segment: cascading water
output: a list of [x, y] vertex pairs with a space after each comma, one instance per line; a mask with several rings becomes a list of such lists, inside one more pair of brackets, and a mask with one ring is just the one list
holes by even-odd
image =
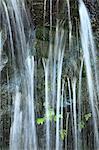
[[[88, 85], [89, 97], [90, 103], [93, 117], [94, 131], [95, 149], [98, 149], [99, 147], [99, 137], [98, 124], [97, 111], [95, 105], [97, 104], [97, 100], [95, 96], [98, 94], [99, 94], [98, 91], [99, 90], [98, 87], [98, 82], [96, 66], [96, 57], [95, 52], [93, 39], [91, 25], [90, 26], [90, 21], [87, 10], [82, 0], [81, 0], [79, 5], [79, 9], [81, 25], [81, 38], [82, 48], [84, 56], [84, 60], [86, 68], [87, 79]], [[92, 66], [91, 62], [93, 59], [93, 63], [95, 71], [95, 76], [92, 71]], [[95, 83], [96, 81], [96, 84]], [[96, 89], [95, 87], [96, 86]]]
[[[63, 80], [62, 85], [62, 89], [61, 102], [60, 104], [61, 108], [61, 112], [60, 110], [61, 114], [60, 112], [61, 116], [63, 116], [63, 107], [64, 103], [63, 105], [64, 95], [64, 91], [65, 81]], [[60, 129], [62, 132], [63, 128], [63, 118], [61, 117]], [[62, 148], [63, 142], [61, 142], [61, 150]]]
[[[83, 65], [84, 61], [83, 63], [83, 57], [81, 61], [81, 66], [79, 76], [79, 86], [78, 90], [79, 88], [78, 95], [78, 122], [81, 122], [81, 117], [82, 113], [81, 109], [82, 111], [82, 99], [81, 95], [82, 91], [82, 77]], [[81, 141], [82, 141], [81, 137], [81, 133], [79, 132], [78, 133], [78, 149], [82, 149], [82, 147], [81, 144], [82, 146]], [[80, 126], [78, 126], [78, 131], [81, 131], [80, 130]]]
[[58, 115], [59, 117], [60, 108], [61, 94], [61, 81], [62, 67], [64, 52], [64, 47], [65, 49], [64, 44], [62, 48], [61, 42], [62, 43], [63, 43], [62, 40], [63, 42], [63, 37], [64, 35], [63, 30], [61, 34], [63, 34], [61, 36], [59, 48], [58, 55], [58, 61], [57, 76], [57, 99], [56, 114], [57, 118], [56, 123], [56, 150], [60, 149], [59, 146], [60, 145], [59, 142], [59, 128], [60, 130], [59, 125], [59, 118]]
[[44, 59], [43, 61], [45, 76], [45, 104], [46, 118], [46, 149], [50, 150], [48, 149], [50, 149], [50, 128], [49, 115], [49, 99], [48, 101], [49, 97], [48, 86], [49, 72], [49, 61], [45, 62], [44, 63]]
[[[10, 37], [9, 39], [9, 43], [8, 43], [10, 47], [9, 53], [11, 56], [11, 65], [13, 66], [14, 76], [14, 81], [16, 85], [15, 90], [15, 97], [13, 94], [14, 108], [14, 117], [11, 128], [10, 139], [10, 150], [26, 149], [37, 149], [36, 138], [35, 118], [34, 105], [34, 60], [35, 59], [28, 55], [30, 55], [29, 48], [30, 48], [26, 41], [25, 28], [23, 21], [24, 21], [23, 15], [27, 15], [26, 14], [26, 11], [24, 7], [24, 3], [23, 1], [15, 0], [11, 0], [7, 1], [1, 0], [1, 2], [5, 15], [7, 22], [6, 26], [8, 35], [6, 35]], [[19, 77], [21, 81], [21, 86], [17, 87], [17, 81], [16, 74], [17, 70], [19, 73]], [[29, 28], [29, 22], [26, 16], [25, 20], [27, 21], [27, 25]], [[13, 37], [13, 33], [14, 31], [14, 35]], [[25, 12], [24, 13], [24, 14], [21, 13]]]
[[14, 112], [14, 119], [11, 129], [10, 133], [11, 131], [10, 138], [10, 150], [16, 149], [14, 150], [21, 149], [21, 143], [20, 145], [21, 141], [20, 138], [21, 140], [22, 126], [22, 113], [20, 109], [20, 105], [21, 101], [20, 103], [21, 97], [21, 92], [20, 94], [19, 89], [16, 89], [16, 94], [14, 98], [15, 102], [14, 107], [15, 105]]
[[[60, 121], [59, 116], [61, 112], [60, 113], [61, 102], [60, 104], [61, 98], [61, 83], [62, 65], [65, 45], [61, 45], [64, 41], [64, 31], [59, 29], [58, 24], [56, 27], [55, 43], [54, 52], [51, 46], [49, 46], [49, 56], [47, 61], [45, 61], [43, 60], [45, 76], [45, 102], [46, 120], [46, 149], [50, 149], [49, 145], [53, 144], [49, 141], [51, 140], [50, 135], [51, 131], [53, 127], [53, 124], [51, 129], [50, 123], [49, 116], [49, 108], [51, 104], [53, 110], [56, 109], [56, 148], [57, 150], [61, 148], [60, 145]], [[51, 90], [49, 93], [49, 85], [51, 85]], [[50, 97], [52, 100], [51, 102], [50, 98], [49, 100]], [[60, 47], [59, 48], [59, 49], [56, 48]], [[52, 54], [54, 53], [55, 55]], [[60, 39], [59, 37], [60, 35]], [[57, 102], [56, 100], [57, 98]], [[51, 103], [52, 102], [52, 105]], [[52, 147], [53, 149], [53, 146]]]
[[77, 104], [76, 100], [77, 102], [76, 97], [76, 83], [77, 81], [76, 80], [78, 79], [74, 78], [73, 81], [72, 85], [73, 97], [73, 119], [74, 133], [74, 144], [75, 148], [73, 149], [77, 150], [77, 142], [78, 144], [77, 137], [77, 114], [76, 110], [77, 106], [75, 105]]
[[[31, 29], [30, 20], [28, 20], [28, 16], [25, 7], [25, 2], [21, 0], [0, 0], [0, 5], [2, 17], [0, 29], [0, 113], [2, 108], [2, 101], [1, 92], [3, 88], [8, 94], [7, 98], [11, 106], [10, 107], [11, 111], [10, 117], [11, 117], [9, 149], [12, 150], [35, 150], [44, 149], [49, 150], [53, 149], [60, 150], [64, 149], [67, 150], [85, 150], [89, 149], [98, 150], [99, 148], [99, 129], [98, 120], [99, 122], [98, 113], [99, 113], [98, 106], [99, 91], [97, 65], [96, 57], [95, 46], [92, 33], [91, 25], [87, 10], [82, 0], [79, 0], [80, 28], [81, 46], [82, 46], [81, 59], [78, 58], [79, 64], [76, 63], [75, 54], [76, 52], [73, 46], [75, 40], [73, 34], [74, 30], [72, 18], [71, 3], [67, 0], [66, 4], [67, 8], [68, 23], [65, 24], [69, 26], [68, 27], [63, 24], [59, 23], [58, 17], [60, 0], [57, 0], [57, 12], [57, 16], [55, 25], [53, 28], [53, 0], [50, 0], [49, 5], [49, 28], [48, 35], [49, 33], [48, 56], [41, 59], [43, 63], [39, 64], [42, 66], [43, 78], [42, 82], [44, 86], [42, 87], [41, 91], [39, 91], [38, 78], [38, 62], [40, 61], [38, 57], [33, 56], [34, 52], [31, 52], [32, 47], [30, 46], [36, 47], [32, 43], [34, 39], [30, 40], [31, 34], [36, 34]], [[44, 13], [43, 28], [43, 48], [44, 48], [46, 33], [46, 20], [48, 5], [47, 0], [44, 0], [44, 5], [43, 9]], [[38, 116], [36, 107], [38, 98], [43, 111]], [[88, 88], [84, 91], [84, 84], [83, 80], [86, 81], [87, 79]], [[89, 94], [88, 98], [83, 97], [83, 90], [85, 95]], [[3, 77], [6, 81], [6, 84], [2, 84]], [[39, 100], [39, 92], [43, 92]], [[86, 71], [86, 75], [83, 78], [84, 71]], [[40, 130], [44, 132], [40, 136]], [[77, 44], [76, 46], [79, 51], [79, 45]], [[92, 146], [90, 140], [94, 141]], [[0, 114], [0, 122], [1, 120], [2, 113]], [[68, 28], [68, 32], [65, 32], [66, 28]], [[70, 54], [69, 59], [68, 58], [68, 53]], [[78, 44], [80, 42], [76, 39]], [[74, 54], [70, 55], [72, 51]], [[66, 61], [68, 61], [66, 65], [65, 64]], [[6, 75], [6, 80], [4, 77]], [[88, 113], [86, 116], [86, 111]], [[76, 28], [78, 29], [78, 25]]]

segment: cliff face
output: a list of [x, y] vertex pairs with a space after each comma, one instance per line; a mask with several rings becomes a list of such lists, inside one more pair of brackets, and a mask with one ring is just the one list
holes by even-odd
[[[36, 29], [39, 27], [43, 28], [43, 24], [47, 29], [49, 29], [50, 19], [50, 1], [48, 0], [46, 0], [46, 11], [45, 24], [44, 21], [44, 0], [25, 0], [26, 2], [27, 7], [30, 13], [32, 23], [35, 25]], [[57, 25], [56, 24], [56, 21], [57, 17], [60, 21], [61, 22], [65, 22], [68, 29], [68, 10], [66, 1], [62, 0], [59, 0], [58, 9], [58, 13], [57, 10], [57, 0], [52, 0], [52, 12], [53, 26]], [[96, 36], [97, 41], [98, 40], [99, 32], [99, 5], [97, 0], [84, 0], [84, 4], [85, 3], [90, 15], [91, 20], [92, 24], [93, 31]], [[69, 1], [70, 3], [71, 19], [73, 27], [76, 26], [76, 21], [79, 20], [78, 7], [78, 5], [77, 0], [71, 0]]]
[[[50, 0], [46, 0], [46, 10], [45, 23], [44, 20], [44, 0], [25, 0], [26, 2], [27, 7], [30, 13], [32, 25], [33, 23], [36, 29], [36, 45], [37, 53], [38, 57], [46, 57], [47, 55], [46, 49], [47, 51], [49, 43], [49, 38], [50, 20]], [[52, 0], [52, 10], [53, 34], [52, 34], [54, 37], [55, 33], [56, 19], [58, 18], [60, 23], [63, 23], [64, 21], [64, 25], [66, 33], [68, 34], [69, 27], [68, 22], [68, 11], [67, 2], [63, 0], [59, 0], [58, 9], [57, 7], [57, 0]], [[89, 13], [91, 20], [92, 27], [97, 49], [99, 48], [99, 18], [99, 8], [98, 1], [96, 0], [84, 0], [84, 2], [89, 12]], [[77, 0], [70, 0], [70, 11], [71, 15], [72, 29], [73, 37], [75, 38], [76, 36], [76, 34], [75, 36], [77, 29], [79, 33], [79, 17], [78, 8], [78, 4]], [[44, 38], [43, 36], [43, 27], [45, 27], [46, 34]], [[67, 43], [67, 50], [68, 48], [68, 41]], [[97, 56], [99, 55], [98, 53]], [[58, 10], [58, 13], [57, 11]]]
[[[44, 0], [25, 0], [27, 5], [27, 8], [29, 9], [31, 16], [33, 22], [34, 20], [35, 25], [43, 25], [44, 11]], [[99, 22], [99, 7], [98, 2], [97, 0], [91, 1], [93, 0], [84, 0], [84, 2], [86, 5], [90, 14], [92, 20], [94, 21], [97, 20], [95, 21]], [[66, 15], [67, 11], [67, 5], [66, 0], [64, 3], [64, 0], [59, 0], [58, 9], [58, 16], [57, 15], [57, 0], [52, 0], [52, 13], [53, 19], [54, 21], [56, 16], [57, 17], [59, 17], [60, 14], [63, 13], [63, 16], [64, 14]], [[75, 15], [77, 11], [78, 4], [76, 0], [70, 0], [70, 6], [71, 12], [71, 16], [75, 16]], [[46, 0], [46, 20], [48, 23], [50, 11], [50, 1], [48, 0]], [[65, 17], [66, 17], [68, 16], [64, 16]], [[94, 18], [95, 20], [93, 20]]]

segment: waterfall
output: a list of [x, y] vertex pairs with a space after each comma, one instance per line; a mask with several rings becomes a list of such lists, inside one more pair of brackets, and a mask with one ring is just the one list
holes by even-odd
[[14, 120], [12, 124], [10, 138], [10, 150], [16, 149], [14, 150], [21, 149], [21, 144], [20, 146], [21, 141], [21, 139], [20, 141], [22, 134], [21, 136], [22, 132], [22, 113], [20, 109], [20, 107], [21, 93], [19, 91], [18, 87], [16, 90], [16, 94], [15, 97], [13, 97], [15, 101], [14, 107], [15, 105], [14, 112]]
[[[37, 149], [36, 136], [35, 118], [34, 105], [34, 58], [30, 56], [29, 48], [30, 50], [29, 44], [27, 44], [24, 21], [23, 14], [26, 15], [25, 22], [29, 31], [29, 22], [27, 18], [26, 11], [24, 6], [24, 2], [19, 0], [14, 0], [5, 1], [7, 0], [2, 0], [1, 3], [4, 9], [5, 15], [7, 22], [6, 27], [7, 25], [7, 34], [8, 32], [10, 38], [9, 43], [10, 48], [9, 53], [10, 54], [11, 52], [11, 61], [14, 73], [14, 81], [17, 85], [17, 70], [19, 73], [19, 77], [21, 81], [21, 87], [15, 87], [15, 97], [13, 94], [14, 114], [14, 118], [11, 126], [10, 141], [10, 149], [25, 149], [23, 150], [32, 149]], [[14, 33], [14, 38], [13, 35], [13, 31]]]
[[49, 86], [48, 82], [49, 84], [48, 80], [49, 82], [48, 78], [49, 80], [49, 60], [46, 62], [45, 63], [43, 59], [44, 70], [45, 74], [45, 107], [46, 121], [46, 149], [50, 150], [48, 149], [50, 149], [50, 128], [49, 115], [49, 89], [48, 84]]
[[[0, 0], [0, 13], [1, 17], [0, 32], [0, 126], [2, 125], [2, 129], [0, 128], [0, 145], [2, 140], [1, 136], [4, 134], [9, 136], [8, 142], [9, 150], [61, 150], [86, 150], [88, 149], [99, 150], [99, 110], [98, 106], [99, 100], [99, 82], [95, 43], [88, 11], [83, 1], [84, 0], [79, 0], [79, 6], [75, 14], [72, 14], [72, 1], [67, 0], [62, 3], [66, 5], [65, 14], [67, 13], [67, 17], [61, 18], [64, 12], [60, 10], [62, 1], [57, 0], [54, 7], [54, 1], [52, 0], [40, 2], [41, 3], [35, 2], [35, 6], [37, 10], [36, 5], [42, 5], [43, 16], [39, 14], [43, 21], [41, 29], [35, 33], [34, 27], [32, 31], [32, 23], [29, 19], [26, 7], [25, 6], [25, 0]], [[9, 127], [7, 125], [7, 131], [10, 130], [10, 133], [3, 131], [4, 124], [7, 118], [10, 120]], [[45, 56], [42, 56], [43, 52], [40, 52], [46, 49]], [[39, 33], [42, 39], [37, 39]], [[79, 14], [80, 20], [76, 18]], [[41, 44], [39, 48], [39, 40]], [[40, 27], [36, 26], [37, 30]], [[56, 17], [54, 19], [54, 12]], [[41, 47], [43, 43], [43, 50]], [[47, 40], [47, 46], [45, 45]], [[74, 15], [77, 13], [77, 16]]]
[[77, 80], [78, 79], [74, 78], [72, 84], [73, 98], [73, 119], [74, 133], [74, 144], [75, 150], [77, 150], [77, 142], [78, 144], [77, 137], [77, 114], [76, 110], [77, 106], [76, 93], [76, 84]]
[[[99, 90], [98, 78], [97, 76], [96, 57], [93, 38], [92, 31], [91, 27], [90, 20], [87, 9], [86, 8], [82, 0], [81, 0], [79, 6], [79, 10], [81, 26], [81, 39], [82, 47], [84, 58], [84, 62], [86, 67], [86, 71], [88, 87], [89, 95], [89, 99], [93, 117], [94, 129], [94, 133], [95, 143], [94, 143], [97, 150], [99, 147], [99, 138], [98, 125], [98, 121], [96, 107], [97, 101], [96, 97], [97, 93], [99, 94], [98, 90]], [[93, 74], [93, 70], [91, 62], [93, 62], [94, 72], [95, 70], [95, 75]], [[96, 89], [95, 87], [96, 85]]]
[[[82, 57], [81, 64], [79, 75], [79, 82], [78, 95], [78, 122], [80, 123], [81, 122], [82, 108], [82, 77], [83, 65], [84, 61], [83, 63], [83, 59]], [[79, 132], [80, 130], [80, 126], [78, 126], [78, 149], [81, 149], [82, 147], [81, 143], [82, 145], [81, 141], [82, 141], [81, 137], [81, 133]]]
[[62, 30], [61, 35], [61, 37], [60, 42], [58, 54], [58, 62], [57, 66], [58, 64], [57, 77], [57, 98], [56, 111], [56, 115], [57, 119], [56, 124], [56, 150], [59, 150], [59, 146], [60, 142], [58, 141], [60, 141], [59, 138], [59, 128], [60, 130], [59, 125], [59, 117], [60, 107], [61, 93], [61, 82], [62, 68], [63, 59], [64, 53], [64, 44], [62, 49], [62, 44], [61, 46], [62, 42], [64, 33]]

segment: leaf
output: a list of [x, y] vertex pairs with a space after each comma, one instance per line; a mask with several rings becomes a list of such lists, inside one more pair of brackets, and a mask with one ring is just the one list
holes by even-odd
[[45, 118], [37, 118], [36, 122], [37, 122], [38, 125], [42, 124], [40, 125], [44, 124], [45, 120]]
[[63, 129], [61, 130], [60, 131], [60, 136], [62, 140], [66, 139], [64, 138], [67, 137], [67, 130]]
[[46, 120], [48, 118], [51, 122], [55, 114], [53, 109], [51, 108], [50, 107], [48, 111], [48, 115], [49, 116], [45, 115]]
[[90, 113], [86, 114], [85, 113], [84, 117], [87, 122], [91, 117], [93, 115]]
[[57, 115], [54, 116], [54, 121], [57, 121], [57, 118], [62, 119], [63, 119], [63, 117], [60, 113], [57, 117]]
[[79, 127], [80, 133], [82, 129], [85, 128], [85, 122], [83, 121], [82, 120], [79, 124]]

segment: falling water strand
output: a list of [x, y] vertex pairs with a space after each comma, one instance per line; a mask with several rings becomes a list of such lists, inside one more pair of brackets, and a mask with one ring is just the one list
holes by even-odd
[[47, 0], [44, 0], [44, 26], [45, 24], [46, 12], [46, 10]]
[[[88, 31], [89, 35], [88, 34], [89, 38], [88, 36], [89, 39], [91, 51], [93, 59], [93, 64], [92, 64], [94, 67], [95, 76], [94, 74], [95, 77], [95, 84], [97, 88], [98, 99], [99, 97], [99, 85], [98, 76], [97, 67], [96, 54], [95, 44], [93, 38], [94, 40], [91, 26], [89, 15], [88, 17], [88, 12], [86, 15], [87, 19], [86, 17], [88, 24], [87, 23], [88, 27]], [[86, 11], [87, 13], [87, 8]]]
[[46, 11], [47, 7], [46, 9], [47, 5], [46, 7], [47, 3], [47, 0], [44, 0], [44, 14], [43, 27], [43, 46], [44, 48], [45, 35], [45, 30], [46, 18], [46, 13], [47, 9]]
[[50, 0], [50, 31], [52, 34], [52, 0]]
[[68, 17], [69, 27], [69, 50], [71, 50], [71, 46], [72, 38], [72, 27], [71, 18], [70, 9], [70, 5], [69, 0], [67, 0], [68, 13]]
[[59, 0], [57, 0], [57, 17], [58, 19], [59, 9]]
[[[78, 94], [78, 123], [80, 124], [81, 122], [81, 110], [82, 106], [81, 108], [82, 104], [82, 94], [81, 96], [82, 91], [81, 93], [82, 87], [82, 78], [83, 64], [83, 59], [82, 57], [80, 70], [79, 77], [79, 81]], [[78, 133], [79, 131], [78, 136], [78, 149], [81, 149], [81, 137], [80, 133], [81, 135], [80, 129], [80, 125], [78, 127]]]
[[3, 1], [2, 1], [5, 11], [8, 25], [10, 38], [11, 47], [12, 53], [12, 58], [14, 58], [14, 50], [13, 41], [11, 28], [9, 16], [7, 7], [5, 2]]
[[70, 107], [70, 111], [71, 121], [72, 131], [71, 135], [73, 135], [74, 130], [73, 129], [74, 125], [73, 124], [73, 116], [72, 118], [73, 114], [73, 109], [72, 102], [73, 104], [72, 97], [72, 90], [70, 85], [70, 81], [69, 77], [67, 77], [68, 87], [69, 95], [70, 105], [71, 103]]
[[[60, 130], [62, 133], [63, 129], [63, 109], [64, 105], [63, 107], [64, 94], [64, 87], [65, 81], [63, 79], [62, 85], [62, 89], [61, 102], [61, 121]], [[61, 150], [63, 145], [63, 140], [61, 143]]]
[[[15, 62], [14, 49], [13, 40], [12, 36], [12, 32], [10, 22], [10, 20], [7, 7], [5, 2], [3, 1], [2, 1], [5, 11], [8, 25], [9, 30], [10, 40], [11, 49], [12, 59], [13, 63], [12, 63], [14, 71], [15, 76], [16, 76], [16, 66]], [[15, 77], [15, 78], [16, 78], [17, 77]]]
[[22, 113], [20, 109], [21, 97], [21, 93], [19, 91], [18, 87], [16, 87], [16, 91], [14, 101], [15, 101], [14, 110], [14, 119], [13, 123], [11, 127], [10, 136], [10, 150], [16, 150], [21, 149], [21, 145], [19, 144], [23, 141], [20, 141], [22, 132]]
[[[97, 120], [98, 122], [96, 111], [94, 98], [94, 94], [95, 90], [93, 89], [95, 89], [94, 84], [94, 79], [92, 77], [93, 75], [91, 66], [90, 51], [90, 43], [91, 45], [90, 41], [91, 43], [89, 36], [90, 31], [89, 24], [89, 19], [90, 21], [87, 10], [82, 0], [80, 1], [79, 10], [80, 15], [81, 27], [81, 40], [84, 57], [84, 60], [86, 68], [87, 79], [88, 87], [89, 95], [90, 103], [92, 111], [92, 113], [94, 124], [94, 134], [95, 140], [94, 147], [96, 144], [96, 149], [98, 150], [99, 146], [99, 135], [98, 128], [98, 124]], [[94, 59], [93, 57], [93, 61], [94, 63]]]
[[37, 150], [36, 134], [36, 130], [35, 119], [34, 104], [34, 67], [35, 69], [34, 63], [34, 59], [33, 55], [31, 58], [30, 55], [27, 59], [26, 63], [28, 72], [28, 78], [27, 76], [28, 82], [28, 92], [29, 90], [28, 97], [28, 103], [29, 117], [29, 123], [28, 121], [29, 127], [29, 140], [30, 138], [29, 143], [29, 148], [30, 150], [32, 149]]
[[[51, 83], [52, 91], [51, 89], [52, 94], [51, 92], [52, 96], [52, 107], [54, 111], [56, 108], [56, 102], [57, 104], [56, 99], [56, 94], [57, 96], [56, 92], [57, 88], [56, 89], [57, 85], [57, 52], [58, 48], [59, 38], [58, 33], [59, 35], [58, 30], [58, 26], [56, 25], [55, 42], [54, 40], [53, 54], [52, 57], [53, 57], [52, 60], [52, 79]], [[52, 135], [54, 138], [55, 134], [53, 131], [53, 128], [55, 132], [55, 123], [53, 122], [52, 121], [51, 128]]]
[[[12, 7], [13, 7], [14, 14], [15, 18], [14, 16], [15, 20], [13, 21], [15, 21], [15, 25], [17, 29], [18, 30], [14, 29], [17, 31], [16, 37], [18, 42], [19, 40], [20, 42], [20, 46], [19, 44], [20, 48], [16, 51], [18, 51], [18, 58], [20, 61], [20, 66], [21, 72], [24, 71], [22, 72], [26, 72], [26, 70], [24, 70], [26, 57], [29, 55], [29, 51], [27, 51], [26, 39], [25, 35], [24, 28], [23, 20], [21, 15], [20, 2], [19, 0], [13, 0], [15, 1], [11, 0], [10, 0], [11, 2]], [[20, 50], [21, 47], [21, 52]]]
[[77, 105], [76, 96], [76, 82], [77, 82], [76, 78], [74, 78], [72, 83], [73, 97], [73, 117], [74, 131], [74, 149], [77, 150], [77, 141], [78, 143], [77, 138], [77, 117], [76, 106], [77, 108], [76, 103]]
[[59, 39], [58, 32], [58, 26], [56, 26], [56, 30], [55, 41], [54, 52], [54, 56], [53, 60], [54, 58], [53, 65], [53, 75], [52, 88], [53, 89], [52, 92], [52, 96], [53, 96], [52, 101], [53, 105], [52, 103], [53, 109], [55, 107], [54, 104], [55, 106], [56, 92], [56, 74], [57, 68], [56, 70], [57, 64], [56, 66], [57, 56], [57, 52]]
[[[60, 105], [61, 91], [61, 81], [62, 67], [64, 52], [64, 50], [65, 46], [64, 48], [65, 44], [64, 46], [63, 45], [61, 45], [63, 42], [62, 43], [63, 39], [64, 32], [62, 30], [61, 35], [61, 37], [60, 42], [58, 54], [58, 66], [57, 70], [58, 68], [57, 73], [57, 99], [56, 114], [56, 150], [59, 150], [60, 141], [59, 136], [59, 117]], [[62, 46], [63, 46], [63, 49], [62, 47]]]
[[[10, 149], [23, 149], [25, 150], [34, 148], [35, 150], [37, 149], [36, 136], [35, 116], [34, 111], [34, 58], [30, 58], [29, 53], [30, 53], [29, 50], [30, 49], [29, 45], [27, 46], [26, 40], [25, 29], [22, 16], [23, 17], [22, 12], [27, 13], [23, 4], [25, 2], [18, 0], [12, 0], [6, 1], [6, 3], [2, 0], [2, 2], [4, 9], [5, 15], [7, 22], [6, 26], [9, 26], [7, 27], [8, 31], [7, 32], [10, 38], [9, 39], [9, 45], [11, 49], [12, 59], [12, 67], [14, 71], [14, 75], [13, 73], [15, 79], [14, 82], [17, 83], [16, 76], [16, 71], [18, 70], [20, 73], [21, 86], [16, 89], [15, 94], [16, 96], [14, 97], [13, 95], [14, 107], [14, 119], [11, 126], [10, 141]], [[14, 31], [14, 39], [13, 41], [12, 31]], [[17, 68], [16, 63], [20, 63], [19, 64]], [[21, 123], [22, 125], [22, 131], [21, 128]], [[14, 54], [18, 54], [16, 55], [14, 57]], [[9, 19], [11, 18], [12, 20]], [[19, 91], [20, 88], [20, 93]], [[24, 102], [23, 100], [24, 98]]]
[[51, 88], [53, 85], [52, 86], [53, 82], [52, 84], [53, 78], [53, 48], [52, 41], [53, 43], [52, 39], [53, 41], [52, 34], [52, 0], [50, 0], [50, 4], [49, 2], [50, 6], [50, 19], [49, 17], [50, 21], [49, 19], [50, 25], [49, 38], [49, 52], [50, 66], [50, 77], [51, 79], [50, 78], [51, 82]]
[[61, 120], [61, 129], [63, 129], [63, 106], [64, 94], [64, 87], [65, 81], [63, 79], [62, 85], [62, 89], [61, 102], [61, 117], [62, 115]]
[[68, 141], [68, 137], [67, 136], [68, 132], [69, 128], [68, 130], [69, 117], [69, 113], [67, 111], [66, 123], [66, 131], [65, 144], [65, 150], [69, 149], [67, 147], [68, 143], [67, 145]]
[[49, 75], [49, 61], [48, 59], [46, 63], [43, 58], [43, 63], [45, 75], [45, 107], [46, 121], [46, 149], [50, 150], [48, 149], [50, 149], [50, 128], [49, 115], [49, 98], [48, 85], [48, 81], [49, 77], [48, 79]]
[[[50, 59], [52, 59], [52, 0], [50, 0], [50, 31], [49, 31], [49, 39], [50, 39], [50, 43], [49, 43], [49, 57], [50, 57]], [[52, 61], [52, 60], [51, 60]], [[52, 63], [52, 62], [51, 62]]]

